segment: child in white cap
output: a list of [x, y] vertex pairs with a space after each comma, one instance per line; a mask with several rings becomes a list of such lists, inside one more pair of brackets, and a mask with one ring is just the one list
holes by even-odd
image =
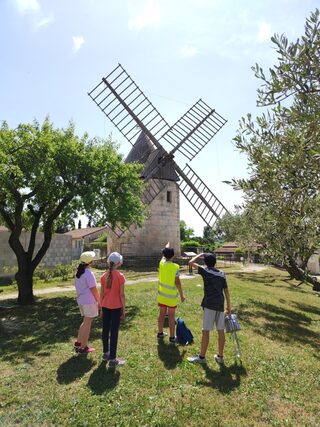
[[109, 366], [121, 366], [125, 364], [125, 360], [116, 357], [118, 340], [118, 335], [120, 324], [120, 320], [125, 318], [125, 295], [124, 290], [125, 276], [116, 269], [122, 265], [123, 257], [118, 252], [114, 252], [109, 255], [108, 260], [109, 269], [101, 277], [101, 302], [103, 324], [102, 333], [103, 350], [102, 361], [109, 361]]
[[99, 302], [100, 300], [95, 277], [90, 268], [91, 263], [95, 257], [95, 252], [91, 251], [81, 253], [80, 262], [76, 273], [75, 284], [77, 295], [77, 301], [79, 306], [80, 312], [83, 317], [83, 321], [79, 328], [77, 340], [74, 344], [75, 351], [80, 354], [86, 354], [96, 350], [93, 348], [88, 346], [88, 340], [90, 335], [92, 322], [94, 318], [98, 316], [99, 312]]

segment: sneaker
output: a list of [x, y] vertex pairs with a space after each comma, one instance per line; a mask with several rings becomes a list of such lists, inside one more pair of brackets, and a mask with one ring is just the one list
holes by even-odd
[[102, 361], [108, 361], [109, 359], [109, 352], [105, 352], [107, 353], [103, 353], [102, 356]]
[[74, 344], [74, 351], [77, 352], [78, 352], [78, 351], [81, 347], [81, 343], [77, 341], [75, 341]]
[[109, 361], [109, 366], [114, 367], [118, 366], [122, 366], [127, 362], [123, 359], [115, 358], [117, 359], [113, 359]]
[[197, 356], [189, 357], [187, 359], [188, 361], [195, 364], [206, 364], [207, 362], [206, 358], [200, 358], [200, 356], [199, 355], [195, 355]]
[[177, 337], [173, 336], [175, 337], [170, 337], [169, 340], [169, 342], [173, 344], [177, 343]]
[[222, 356], [220, 356], [216, 354], [214, 356], [214, 360], [215, 360], [217, 364], [222, 365], [224, 364], [224, 357]]
[[158, 333], [157, 336], [158, 341], [159, 340], [164, 339], [164, 337], [168, 335], [166, 332], [161, 332], [163, 333]]
[[83, 348], [79, 348], [77, 352], [80, 354], [85, 354], [90, 353], [95, 351], [95, 348], [89, 347], [87, 346]]

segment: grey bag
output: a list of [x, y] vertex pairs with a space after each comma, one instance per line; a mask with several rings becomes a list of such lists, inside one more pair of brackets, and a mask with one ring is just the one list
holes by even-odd
[[240, 324], [236, 314], [230, 314], [225, 317], [225, 324], [226, 332], [228, 333], [235, 332], [241, 330]]

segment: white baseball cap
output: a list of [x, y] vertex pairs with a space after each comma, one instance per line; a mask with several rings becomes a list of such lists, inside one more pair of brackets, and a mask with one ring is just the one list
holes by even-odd
[[83, 252], [80, 257], [80, 261], [86, 264], [88, 264], [92, 262], [96, 255], [94, 251], [85, 251], [87, 252]]
[[112, 252], [109, 256], [107, 260], [109, 262], [107, 263], [113, 262], [114, 264], [118, 264], [118, 263], [122, 264], [123, 258], [124, 257], [117, 252]]

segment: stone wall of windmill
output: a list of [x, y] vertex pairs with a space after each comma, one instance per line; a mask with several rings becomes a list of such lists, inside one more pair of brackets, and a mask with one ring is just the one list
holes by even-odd
[[108, 253], [115, 251], [119, 252], [124, 255], [124, 258], [129, 257], [155, 257], [159, 260], [161, 254], [161, 250], [169, 240], [171, 246], [174, 248], [176, 256], [180, 256], [180, 229], [179, 222], [180, 218], [179, 211], [179, 189], [175, 181], [164, 181], [165, 187], [151, 203], [148, 207], [149, 211], [149, 215], [142, 228], [133, 226], [119, 238], [112, 232], [108, 232]]

